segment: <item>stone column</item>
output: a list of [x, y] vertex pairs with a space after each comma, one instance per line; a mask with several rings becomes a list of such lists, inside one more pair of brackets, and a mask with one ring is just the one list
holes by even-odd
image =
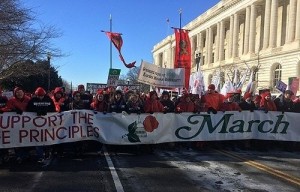
[[219, 42], [220, 38], [219, 40], [220, 34], [220, 23], [217, 23], [216, 35], [215, 44], [214, 56], [214, 60], [216, 63], [219, 59]]
[[221, 61], [225, 59], [224, 56], [224, 49], [225, 33], [225, 29], [224, 25], [225, 25], [223, 20], [221, 21], [220, 22], [220, 30], [219, 45], [219, 61]]
[[245, 28], [244, 35], [245, 33], [244, 42], [244, 52], [242, 53], [247, 54], [249, 51], [249, 35], [250, 29], [249, 31], [250, 27], [250, 7], [248, 7], [250, 6], [246, 7], [246, 13], [245, 24]]
[[264, 23], [264, 31], [263, 36], [264, 34], [263, 38], [264, 36], [263, 43], [263, 49], [265, 49], [269, 47], [269, 42], [270, 28], [270, 24], [271, 8], [271, 0], [266, 0], [265, 8]]
[[207, 61], [208, 59], [208, 64], [211, 64], [212, 62], [212, 54], [213, 40], [213, 32], [212, 27], [209, 27], [209, 33], [208, 37], [209, 35], [208, 44], [208, 56]]
[[297, 3], [297, 12], [296, 16], [297, 14], [296, 19], [296, 31], [295, 38], [296, 40], [300, 40], [300, 0], [298, 0]]
[[234, 25], [233, 29], [234, 27], [233, 32], [233, 45], [232, 56], [233, 58], [238, 57], [238, 45], [239, 29], [239, 16], [236, 12], [234, 15]]
[[207, 27], [206, 32], [206, 37], [205, 46], [206, 50], [205, 59], [205, 64], [206, 64], [210, 63], [208, 61], [208, 54], [209, 50], [208, 52], [209, 48], [209, 30]]
[[256, 7], [253, 3], [251, 6], [251, 13], [250, 26], [249, 43], [249, 52], [251, 53], [255, 53], [255, 48], [256, 32], [256, 19], [257, 15], [256, 13], [257, 9], [256, 11]]
[[270, 28], [270, 32], [269, 47], [271, 48], [275, 48], [277, 45], [277, 35], [278, 19], [278, 0], [272, 0], [271, 9], [271, 15]]
[[297, 0], [290, 0], [289, 13], [288, 31], [288, 42], [293, 42], [295, 38], [296, 22], [296, 18], [297, 4]]
[[228, 58], [232, 58], [232, 51], [233, 35], [233, 29], [234, 17], [232, 14], [230, 17], [230, 33], [228, 43]]

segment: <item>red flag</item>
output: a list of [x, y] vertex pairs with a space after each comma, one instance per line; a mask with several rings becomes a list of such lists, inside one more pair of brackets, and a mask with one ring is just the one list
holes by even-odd
[[127, 65], [122, 55], [121, 50], [123, 43], [123, 41], [120, 33], [106, 32], [105, 32], [107, 36], [114, 45], [116, 48], [118, 50], [120, 59], [127, 68], [137, 67], [135, 65], [136, 61], [132, 62], [128, 64]]
[[189, 81], [191, 70], [191, 47], [190, 40], [188, 35], [188, 31], [183, 29], [178, 29], [176, 28], [174, 29], [175, 31], [176, 47], [174, 68], [185, 68], [185, 88], [189, 89]]
[[122, 38], [120, 33], [105, 32], [108, 37], [114, 45], [119, 52], [121, 51], [121, 49], [123, 42]]

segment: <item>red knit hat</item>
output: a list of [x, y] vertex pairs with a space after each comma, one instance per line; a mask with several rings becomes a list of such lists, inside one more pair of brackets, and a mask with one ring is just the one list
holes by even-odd
[[35, 92], [35, 95], [38, 96], [45, 96], [46, 95], [46, 91], [41, 87], [38, 87]]
[[210, 84], [208, 87], [208, 89], [215, 90], [215, 85], [214, 84]]

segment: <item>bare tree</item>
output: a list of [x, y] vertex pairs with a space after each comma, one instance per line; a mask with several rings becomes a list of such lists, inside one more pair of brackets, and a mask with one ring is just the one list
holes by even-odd
[[1, 0], [0, 7], [0, 80], [6, 79], [16, 74], [20, 76], [27, 76], [31, 74], [43, 73], [46, 70], [40, 71], [35, 69], [31, 71], [28, 67], [26, 71], [19, 68], [21, 64], [21, 66], [26, 67], [24, 64], [26, 60], [41, 60], [46, 57], [47, 53], [51, 53], [52, 56], [61, 56], [59, 49], [52, 48], [49, 42], [52, 39], [60, 36], [53, 26], [40, 26], [39, 28], [33, 27], [36, 26], [35, 19], [32, 15], [32, 9], [26, 9], [21, 7], [18, 0]]

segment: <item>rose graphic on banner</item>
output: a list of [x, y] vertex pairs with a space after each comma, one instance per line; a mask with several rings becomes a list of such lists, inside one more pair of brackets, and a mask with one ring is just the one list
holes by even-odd
[[155, 117], [151, 115], [148, 115], [143, 122], [143, 125], [140, 120], [140, 115], [138, 115], [138, 119], [139, 120], [135, 121], [128, 126], [128, 134], [123, 135], [122, 138], [123, 138], [127, 137], [129, 142], [134, 143], [141, 142], [141, 138], [143, 138], [147, 137], [147, 132], [153, 132], [155, 128], [156, 130], [158, 127], [159, 123]]

